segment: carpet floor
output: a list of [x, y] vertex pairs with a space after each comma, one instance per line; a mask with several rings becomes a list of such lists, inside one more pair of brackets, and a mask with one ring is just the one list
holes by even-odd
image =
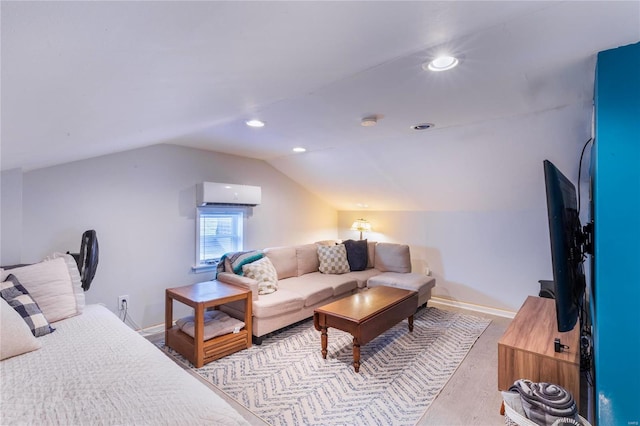
[[[429, 307], [416, 312], [413, 332], [409, 333], [406, 319], [361, 348], [361, 364], [359, 373], [355, 373], [352, 364], [352, 337], [347, 333], [330, 328], [327, 360], [323, 359], [320, 352], [320, 333], [315, 330], [311, 320], [293, 326], [265, 338], [262, 344], [215, 361], [197, 369], [173, 350], [164, 347], [165, 352], [218, 388], [271, 425], [358, 425], [415, 425], [446, 384], [478, 338], [490, 323], [489, 319]], [[162, 349], [163, 342], [157, 342]]]

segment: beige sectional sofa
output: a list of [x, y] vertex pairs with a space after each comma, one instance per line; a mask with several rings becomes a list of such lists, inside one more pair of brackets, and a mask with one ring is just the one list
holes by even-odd
[[[426, 304], [436, 280], [429, 276], [411, 272], [411, 266], [409, 246], [399, 244], [367, 242], [368, 259], [367, 268], [360, 271], [353, 271], [341, 274], [327, 274], [319, 272], [320, 264], [316, 247], [321, 243], [269, 248], [262, 250], [276, 269], [278, 290], [269, 294], [258, 294], [258, 284], [256, 280], [229, 272], [220, 272], [216, 278], [220, 281], [252, 290], [253, 332], [255, 343], [260, 344], [263, 336], [269, 333], [312, 316], [314, 309], [367, 288], [380, 285], [392, 286], [417, 291], [419, 295], [419, 305]], [[244, 303], [231, 303], [220, 308], [236, 318], [244, 318]]]

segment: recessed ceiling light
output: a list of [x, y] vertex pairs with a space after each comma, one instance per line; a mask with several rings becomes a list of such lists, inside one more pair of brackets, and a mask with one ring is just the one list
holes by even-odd
[[361, 125], [365, 127], [369, 127], [374, 126], [377, 124], [377, 117], [375, 116], [369, 116], [371, 117], [366, 117], [361, 120]]
[[306, 149], [302, 147], [295, 147], [294, 146], [293, 151], [297, 153], [301, 153], [306, 152]]
[[435, 126], [435, 124], [431, 123], [422, 123], [412, 126], [411, 125], [411, 129], [416, 130], [426, 130], [431, 128]]
[[259, 127], [263, 127], [265, 126], [265, 122], [256, 119], [252, 119], [245, 122], [247, 126], [259, 128]]
[[442, 71], [449, 70], [457, 66], [460, 60], [452, 56], [439, 56], [430, 62], [422, 65], [423, 70], [438, 71]]

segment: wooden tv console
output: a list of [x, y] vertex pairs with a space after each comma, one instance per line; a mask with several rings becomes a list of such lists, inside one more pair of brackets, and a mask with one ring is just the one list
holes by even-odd
[[[528, 379], [534, 382], [546, 382], [560, 385], [571, 392], [578, 406], [580, 399], [580, 351], [579, 342], [580, 328], [577, 324], [572, 331], [560, 333], [557, 329], [555, 306], [555, 301], [551, 299], [529, 296], [501, 338], [498, 343], [498, 390], [508, 390], [515, 380], [522, 379]], [[559, 353], [554, 351], [554, 338], [560, 338], [562, 344], [570, 347]]]

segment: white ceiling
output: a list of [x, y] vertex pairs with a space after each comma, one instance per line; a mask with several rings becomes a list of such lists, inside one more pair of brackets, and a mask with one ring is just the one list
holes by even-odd
[[[376, 209], [424, 209], [489, 208], [496, 200], [475, 199], [476, 185], [507, 185], [498, 178], [487, 176], [486, 167], [504, 167], [490, 155], [505, 149], [504, 142], [525, 131], [532, 135], [563, 117], [579, 124], [593, 93], [593, 71], [596, 52], [640, 41], [640, 2], [522, 2], [399, 2], [2, 2], [1, 163], [3, 170], [21, 167], [28, 170], [159, 143], [171, 143], [265, 160], [340, 209], [356, 209], [358, 201]], [[423, 72], [420, 65], [442, 50], [462, 57], [461, 64], [451, 72]], [[375, 127], [360, 127], [360, 119], [373, 113], [384, 116]], [[255, 117], [267, 121], [263, 129], [246, 128], [244, 120]], [[434, 122], [437, 127], [425, 132], [410, 131], [411, 124]], [[530, 144], [514, 144], [508, 148], [529, 156]], [[306, 146], [308, 153], [292, 154], [293, 146]], [[522, 167], [516, 154], [507, 169]], [[517, 195], [508, 202], [518, 205]]]

